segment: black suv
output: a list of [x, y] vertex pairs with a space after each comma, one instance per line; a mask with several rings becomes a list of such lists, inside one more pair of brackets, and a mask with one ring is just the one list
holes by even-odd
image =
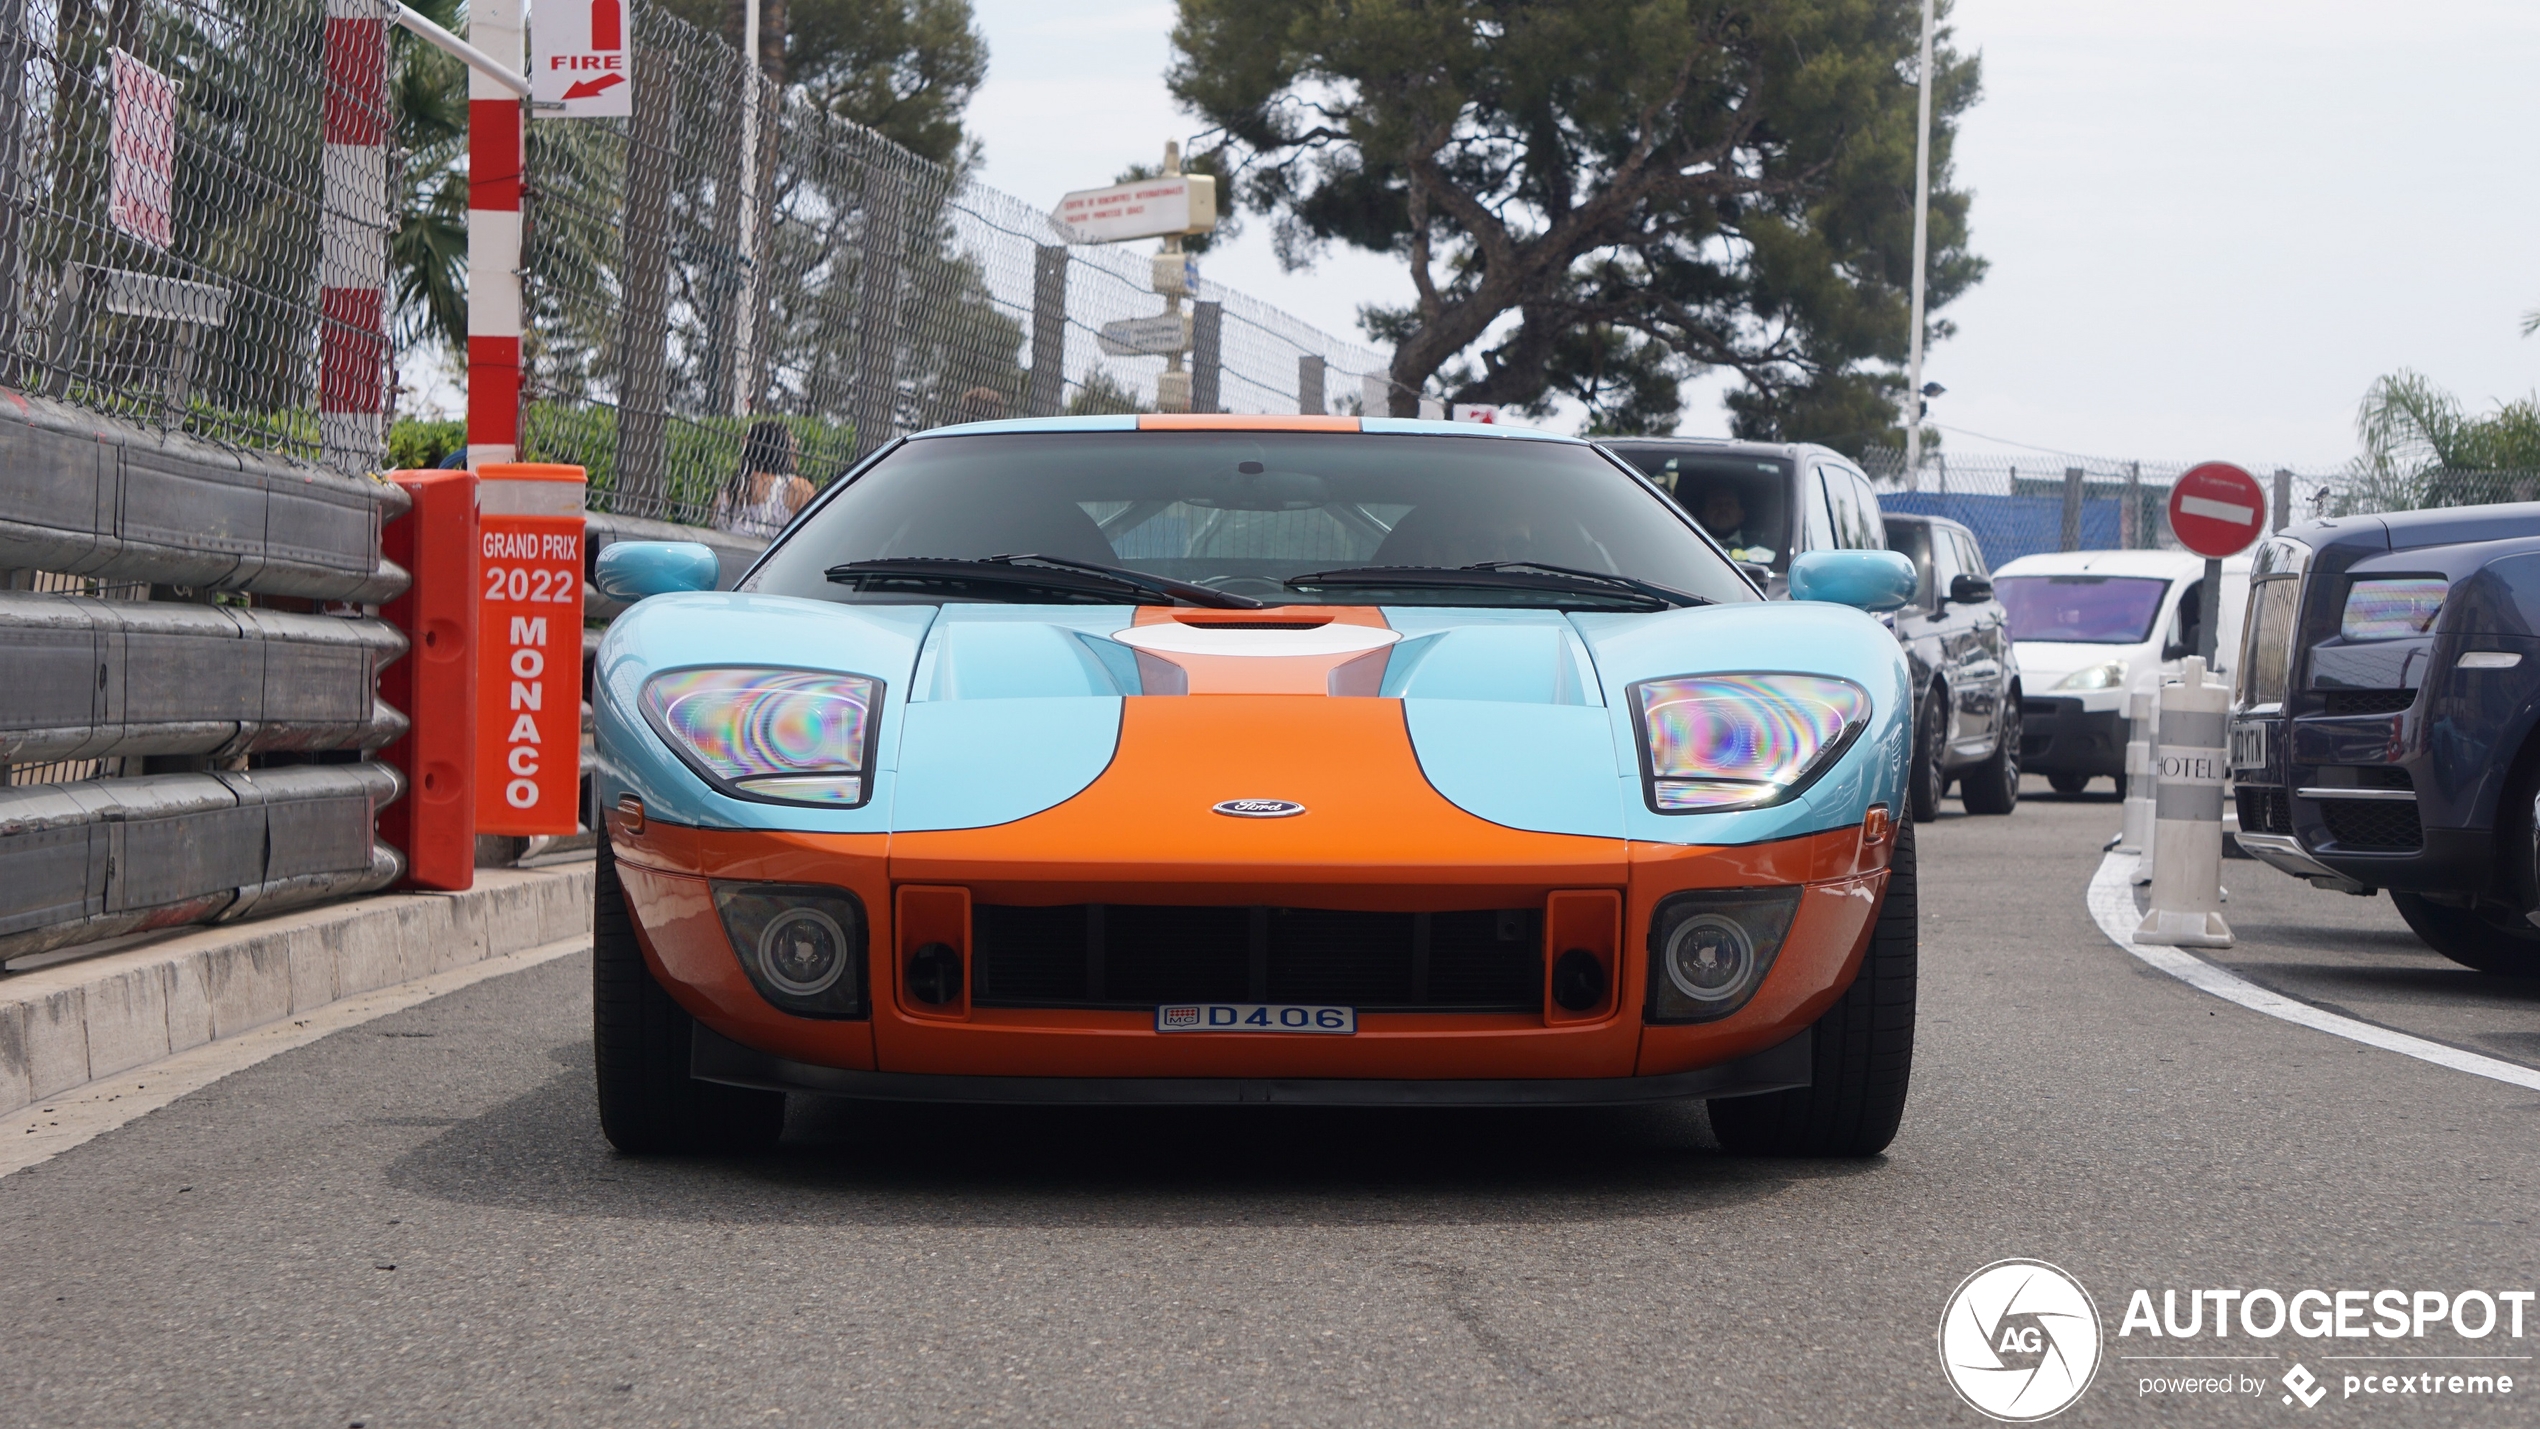
[[2535, 841], [2535, 798], [2540, 798], [2540, 504], [2515, 504], [2340, 518], [2295, 525], [2262, 545], [2254, 561], [2230, 741], [2242, 850], [2282, 870], [2352, 894], [2387, 888], [2405, 921], [2431, 948], [2475, 969], [2540, 975], [2540, 844]]
[[1915, 601], [1894, 614], [1894, 628], [1907, 653], [1923, 705], [1916, 722], [1918, 745], [1908, 790], [1916, 819], [1933, 818], [1947, 783], [1955, 778], [1970, 813], [2010, 813], [2018, 801], [2022, 731], [2020, 677], [2003, 607], [1995, 597], [1984, 557], [1972, 531], [1956, 522], [1929, 515], [1890, 514], [1884, 520], [1888, 546], [1914, 561], [1919, 579]]
[[1918, 696], [1916, 765], [1908, 786], [1912, 817], [1920, 822], [1935, 818], [1949, 782], [1956, 779], [1969, 812], [1999, 814], [2015, 809], [2020, 785], [2018, 679], [2001, 605], [1994, 601], [1981, 552], [1966, 528], [1946, 519], [1882, 515], [1875, 492], [1859, 469], [1839, 453], [1821, 446], [1691, 438], [1619, 438], [1602, 444], [1668, 492], [1776, 598], [1785, 596], [1790, 559], [1802, 550], [1895, 548], [1915, 561], [1922, 577], [1918, 602], [1889, 619], [1908, 655]]

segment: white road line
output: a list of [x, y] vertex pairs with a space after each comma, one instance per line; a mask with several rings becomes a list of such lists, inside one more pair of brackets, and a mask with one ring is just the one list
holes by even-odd
[[2090, 884], [2087, 904], [2103, 935], [2138, 959], [2194, 987], [2253, 1011], [2446, 1068], [2540, 1091], [2540, 1070], [2485, 1056], [2336, 1014], [2263, 988], [2180, 948], [2138, 944], [2131, 935], [2142, 917], [2135, 907], [2130, 879], [2137, 855], [2108, 852]]
[[335, 1032], [405, 1009], [485, 980], [533, 967], [589, 948], [588, 934], [506, 954], [404, 983], [344, 998], [298, 1017], [289, 1018], [58, 1094], [0, 1118], [0, 1178], [25, 1169], [105, 1133], [237, 1071]]

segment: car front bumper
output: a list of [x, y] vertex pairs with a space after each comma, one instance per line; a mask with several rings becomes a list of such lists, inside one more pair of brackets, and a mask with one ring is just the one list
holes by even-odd
[[2124, 691], [2107, 691], [2085, 696], [2023, 696], [2021, 703], [2022, 733], [2022, 766], [2027, 772], [2097, 777], [2123, 775], [2127, 725], [2123, 711]]

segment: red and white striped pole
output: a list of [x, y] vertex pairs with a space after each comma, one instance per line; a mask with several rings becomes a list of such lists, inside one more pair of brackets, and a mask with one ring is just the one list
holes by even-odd
[[327, 0], [324, 39], [326, 86], [323, 113], [319, 415], [321, 445], [327, 465], [349, 473], [365, 472], [380, 461], [388, 349], [384, 320], [388, 237], [386, 57], [386, 10], [380, 0]]
[[[521, 284], [521, 202], [524, 111], [520, 88], [472, 66], [470, 72], [470, 163], [467, 456], [470, 467], [515, 461], [519, 446], [522, 309]], [[522, 0], [472, 0], [468, 39], [511, 76], [521, 74], [525, 58]]]

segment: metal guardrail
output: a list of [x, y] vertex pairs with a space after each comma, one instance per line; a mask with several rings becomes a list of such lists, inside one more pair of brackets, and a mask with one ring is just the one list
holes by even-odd
[[376, 811], [402, 794], [404, 781], [392, 765], [364, 763], [305, 765], [255, 771], [177, 774], [0, 789], [0, 958], [13, 957], [135, 931], [215, 919], [224, 921], [386, 886], [403, 870], [401, 856], [371, 839]]
[[119, 580], [359, 603], [381, 603], [405, 589], [408, 574], [379, 556], [380, 527], [406, 510], [408, 497], [392, 484], [344, 478], [314, 467], [234, 451], [176, 433], [152, 432], [45, 399], [0, 389], [0, 569], [32, 569]]
[[404, 634], [382, 622], [220, 606], [106, 601], [74, 596], [0, 592], [0, 651], [5, 651], [11, 678], [0, 682], [0, 764], [145, 755], [193, 754], [222, 758], [259, 753], [380, 748], [402, 733], [408, 720], [374, 698], [378, 670], [407, 649]]

